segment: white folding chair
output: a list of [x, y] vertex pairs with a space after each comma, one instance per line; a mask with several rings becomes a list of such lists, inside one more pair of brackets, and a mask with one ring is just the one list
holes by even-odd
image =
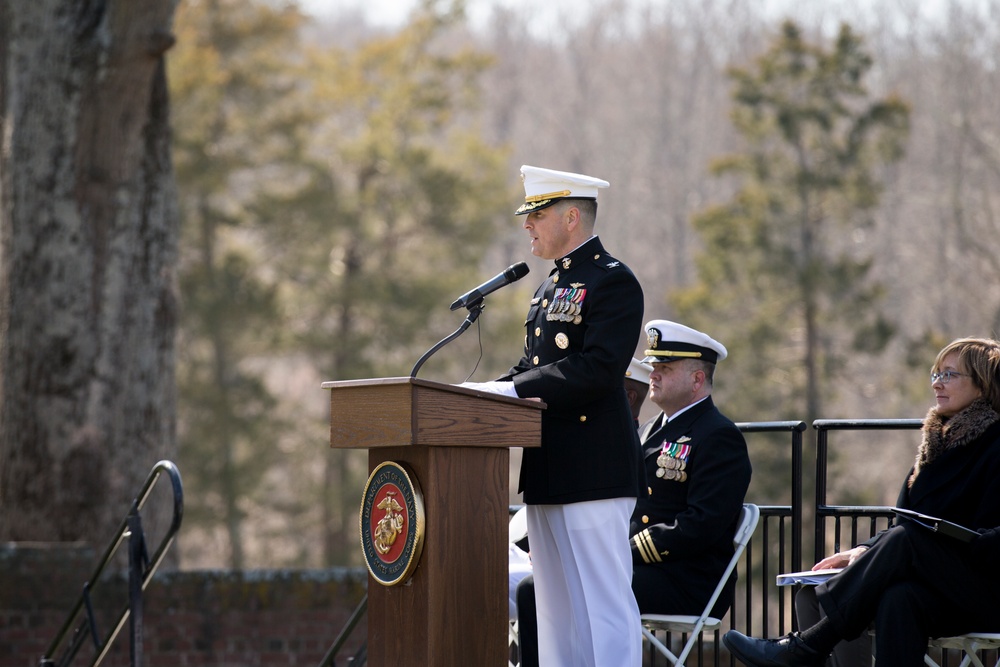
[[517, 649], [519, 656], [519, 640], [517, 624], [517, 620], [510, 620], [508, 627], [508, 667], [519, 667], [520, 661], [516, 663], [513, 661], [512, 657], [515, 652], [514, 649]]
[[[712, 595], [700, 616], [652, 614], [645, 614], [641, 616], [643, 636], [675, 667], [682, 667], [689, 654], [696, 644], [703, 631], [713, 631], [720, 627], [722, 620], [710, 616], [711, 611], [737, 564], [758, 524], [760, 514], [757, 506], [747, 502], [742, 509], [738, 528], [733, 541], [734, 553], [725, 571], [722, 575]], [[675, 655], [668, 647], [655, 636], [656, 631], [688, 633], [688, 638], [679, 654]]]
[[[1000, 649], [1000, 633], [985, 633], [976, 632], [950, 637], [932, 638], [928, 643], [928, 648], [959, 650], [963, 651], [963, 657], [958, 667], [968, 667], [971, 663], [978, 667], [985, 667], [978, 653], [983, 650], [994, 649]], [[924, 655], [924, 663], [929, 667], [940, 667], [929, 653]], [[872, 667], [876, 664], [874, 652], [875, 648], [873, 643]], [[875, 631], [871, 628], [867, 633], [875, 639]], [[1000, 654], [998, 658], [993, 667], [1000, 667]]]
[[[521, 506], [514, 515], [510, 519], [508, 528], [509, 532], [509, 540], [512, 544], [523, 539], [527, 534], [526, 506]], [[517, 620], [514, 618], [510, 618], [508, 628], [508, 652], [509, 656], [519, 652], [519, 641]], [[508, 667], [518, 667], [519, 663], [515, 663], [508, 657]]]
[[[929, 642], [929, 646], [945, 649], [955, 649], [963, 651], [964, 655], [959, 667], [968, 667], [971, 663], [978, 667], [985, 667], [978, 654], [979, 651], [987, 649], [1000, 649], [1000, 633], [983, 633], [975, 632], [958, 636], [933, 639]], [[929, 655], [925, 655], [924, 661], [930, 667], [940, 667]], [[999, 657], [994, 667], [1000, 667], [1000, 657]]]

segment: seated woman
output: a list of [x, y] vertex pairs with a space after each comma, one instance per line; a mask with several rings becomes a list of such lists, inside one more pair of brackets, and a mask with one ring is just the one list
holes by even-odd
[[930, 377], [936, 403], [925, 417], [917, 459], [899, 494], [897, 506], [945, 519], [976, 530], [980, 535], [967, 543], [902, 519], [867, 543], [823, 560], [816, 567], [846, 567], [815, 591], [826, 617], [814, 625], [779, 639], [754, 639], [730, 630], [724, 637], [725, 646], [742, 662], [755, 667], [821, 665], [839, 641], [857, 637], [874, 623], [876, 663], [879, 667], [921, 666], [929, 638], [1000, 629], [1000, 581], [995, 568], [1000, 559], [1000, 342], [992, 339], [966, 338], [953, 341], [938, 353]]

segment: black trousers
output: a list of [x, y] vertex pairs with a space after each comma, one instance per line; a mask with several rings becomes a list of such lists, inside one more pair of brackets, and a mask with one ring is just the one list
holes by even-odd
[[528, 575], [519, 582], [515, 592], [515, 598], [517, 607], [518, 629], [518, 640], [520, 663], [520, 667], [539, 667], [537, 616], [533, 580], [533, 575]]
[[936, 533], [909, 521], [888, 530], [878, 541], [843, 572], [817, 588], [817, 595], [824, 611], [844, 640], [857, 637], [873, 623], [875, 628], [876, 662], [879, 667], [915, 667], [921, 665], [929, 638], [955, 635], [973, 631], [997, 631], [1000, 627], [1000, 579], [983, 563], [976, 561], [968, 544]]
[[[870, 667], [872, 659], [872, 644], [871, 637], [867, 632], [863, 632], [860, 636], [852, 640], [845, 640], [840, 642], [835, 646], [831, 655], [827, 662], [827, 667]], [[804, 586], [795, 594], [795, 615], [800, 629], [808, 628], [818, 623], [825, 615], [819, 604], [815, 586]]]

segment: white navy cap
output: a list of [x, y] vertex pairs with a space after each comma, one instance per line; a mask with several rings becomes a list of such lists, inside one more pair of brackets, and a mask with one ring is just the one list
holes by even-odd
[[625, 374], [626, 378], [638, 381], [645, 384], [649, 383], [652, 367], [651, 365], [633, 357]]
[[520, 170], [525, 192], [525, 203], [515, 211], [515, 215], [521, 215], [545, 208], [563, 199], [585, 199], [596, 200], [599, 189], [610, 187], [610, 183], [604, 180], [580, 174], [536, 167], [524, 164]]
[[646, 356], [642, 361], [648, 363], [663, 363], [683, 359], [698, 359], [713, 363], [725, 359], [728, 353], [726, 347], [706, 334], [681, 324], [666, 320], [652, 320], [645, 325], [648, 347], [645, 351]]

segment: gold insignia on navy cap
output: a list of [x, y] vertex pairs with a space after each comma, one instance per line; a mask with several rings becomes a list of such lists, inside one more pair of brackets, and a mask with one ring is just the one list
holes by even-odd
[[660, 333], [658, 329], [654, 328], [649, 328], [647, 331], [647, 343], [649, 348], [656, 349], [658, 345], [660, 338]]

